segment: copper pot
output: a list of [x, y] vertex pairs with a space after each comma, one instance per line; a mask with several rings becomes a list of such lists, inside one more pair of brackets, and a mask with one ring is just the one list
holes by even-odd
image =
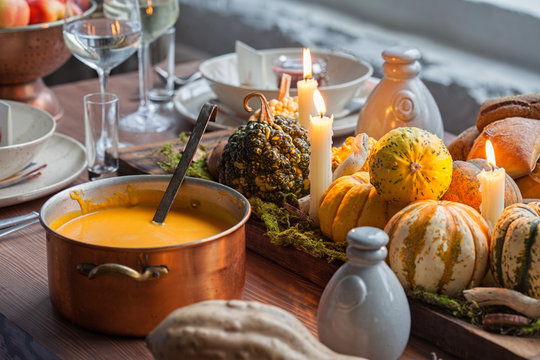
[[49, 291], [52, 303], [58, 312], [73, 322], [86, 328], [106, 333], [135, 336], [144, 336], [150, 331], [167, 315], [176, 308], [196, 302], [211, 299], [238, 299], [242, 297], [245, 280], [245, 224], [250, 214], [250, 204], [239, 192], [217, 183], [198, 179], [186, 178], [177, 197], [177, 202], [182, 202], [195, 206], [206, 206], [210, 208], [216, 203], [225, 208], [237, 220], [237, 224], [226, 231], [212, 237], [193, 242], [168, 247], [128, 249], [87, 244], [64, 237], [50, 228], [51, 222], [66, 213], [80, 210], [79, 204], [69, 196], [74, 191], [78, 191], [94, 203], [102, 203], [111, 198], [130, 191], [153, 190], [162, 193], [169, 182], [170, 176], [138, 175], [105, 179], [74, 186], [51, 197], [42, 207], [40, 221], [46, 232]]

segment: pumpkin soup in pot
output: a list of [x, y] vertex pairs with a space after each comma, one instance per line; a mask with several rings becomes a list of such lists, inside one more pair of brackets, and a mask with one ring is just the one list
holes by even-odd
[[64, 223], [60, 219], [51, 224], [51, 228], [59, 234], [71, 239], [86, 243], [105, 246], [133, 248], [159, 247], [176, 245], [207, 238], [220, 233], [232, 227], [236, 222], [227, 212], [218, 210], [211, 214], [205, 211], [201, 211], [197, 208], [172, 208], [163, 224], [155, 224], [152, 220], [158, 204], [137, 204], [125, 206], [116, 206], [78, 216]]

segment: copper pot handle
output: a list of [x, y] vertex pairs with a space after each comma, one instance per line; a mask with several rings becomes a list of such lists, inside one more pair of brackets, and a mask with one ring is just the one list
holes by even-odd
[[151, 266], [144, 268], [143, 272], [141, 273], [127, 266], [113, 263], [109, 263], [97, 265], [89, 263], [81, 263], [77, 265], [77, 271], [91, 280], [103, 275], [108, 275], [108, 274], [125, 276], [133, 279], [137, 281], [144, 281], [162, 278], [168, 275], [168, 268], [165, 266]]

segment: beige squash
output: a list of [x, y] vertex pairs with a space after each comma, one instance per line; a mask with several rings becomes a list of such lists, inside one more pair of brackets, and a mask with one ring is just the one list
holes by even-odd
[[333, 351], [318, 341], [303, 324], [290, 313], [277, 307], [256, 302], [240, 301], [209, 300], [184, 307], [176, 310], [170, 314], [148, 335], [147, 343], [155, 359], [164, 360], [183, 359], [187, 360], [244, 359], [271, 360], [276, 359], [299, 360], [322, 360], [326, 359], [345, 360], [359, 360], [363, 358], [339, 354]]

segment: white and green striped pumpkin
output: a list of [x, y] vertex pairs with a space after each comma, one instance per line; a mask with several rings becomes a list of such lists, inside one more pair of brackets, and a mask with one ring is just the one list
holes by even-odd
[[496, 281], [500, 286], [519, 291], [531, 297], [540, 298], [540, 201], [527, 204], [514, 204], [507, 207], [500, 216], [493, 231], [491, 255], [491, 270]]
[[388, 254], [387, 261], [405, 289], [422, 289], [432, 292], [454, 296], [474, 284], [480, 284], [488, 268], [489, 246], [489, 229], [487, 224], [480, 214], [470, 206], [450, 201], [420, 200], [412, 203], [395, 214], [389, 221], [384, 230], [389, 235]]

